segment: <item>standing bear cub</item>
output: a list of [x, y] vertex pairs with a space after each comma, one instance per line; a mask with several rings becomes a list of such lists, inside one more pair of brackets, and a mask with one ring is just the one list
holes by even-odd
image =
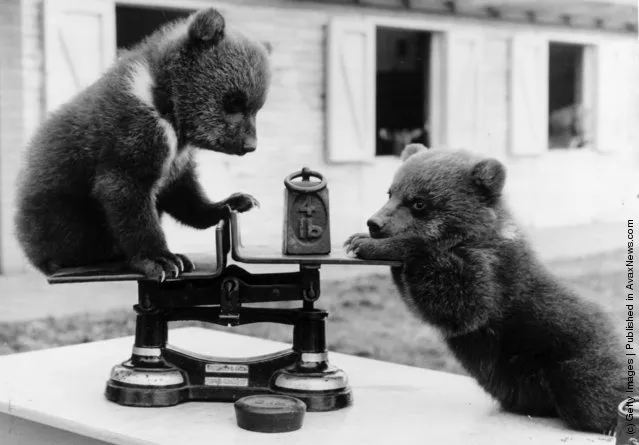
[[501, 197], [506, 175], [504, 166], [498, 160], [478, 158], [468, 152], [427, 150], [421, 144], [410, 144], [401, 155], [404, 162], [396, 174], [389, 191], [389, 200], [368, 222], [370, 234], [355, 234], [346, 241], [346, 249], [365, 259], [401, 260], [403, 265], [391, 269], [393, 279], [407, 305], [425, 321], [439, 328], [452, 352], [472, 377], [508, 411], [533, 416], [560, 416], [571, 428], [597, 432], [609, 432], [616, 425], [616, 407], [624, 399], [622, 349], [604, 312], [594, 304], [580, 299], [549, 273], [538, 261], [508, 212]]
[[193, 264], [184, 256], [170, 252], [160, 223], [163, 211], [189, 226], [202, 229], [215, 225], [232, 211], [246, 211], [258, 203], [251, 195], [236, 193], [220, 202], [210, 202], [197, 179], [193, 157], [196, 148], [240, 156], [256, 150], [256, 115], [265, 103], [270, 80], [270, 71], [266, 47], [236, 31], [226, 28], [224, 18], [214, 9], [206, 9], [163, 27], [124, 55], [98, 80], [61, 107], [45, 121], [28, 146], [25, 166], [19, 179], [16, 221], [18, 239], [28, 258], [39, 271], [50, 274], [61, 268], [111, 261], [127, 261], [133, 269], [151, 278], [160, 280], [193, 269]]

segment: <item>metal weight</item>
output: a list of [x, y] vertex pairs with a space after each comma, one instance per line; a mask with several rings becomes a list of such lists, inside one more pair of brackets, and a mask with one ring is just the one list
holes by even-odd
[[617, 420], [617, 424], [615, 432], [616, 441], [615, 442], [616, 445], [639, 445], [639, 432], [638, 428], [639, 424], [639, 395], [634, 395], [627, 398], [620, 403], [618, 407]]
[[[331, 251], [329, 204], [327, 182], [321, 174], [305, 167], [285, 178], [285, 207], [283, 245], [283, 255], [316, 255], [327, 254]], [[311, 181], [311, 177], [318, 179], [320, 181]], [[293, 181], [297, 178], [301, 178], [301, 181]]]

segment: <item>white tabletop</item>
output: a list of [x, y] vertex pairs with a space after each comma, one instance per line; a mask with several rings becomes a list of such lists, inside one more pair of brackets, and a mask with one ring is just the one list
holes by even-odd
[[[0, 413], [6, 414], [115, 444], [191, 445], [232, 444], [372, 444], [470, 444], [474, 445], [517, 444], [595, 444], [615, 443], [613, 438], [568, 430], [557, 420], [533, 418], [503, 413], [471, 378], [330, 352], [330, 362], [348, 372], [354, 395], [354, 405], [346, 409], [325, 413], [306, 413], [302, 429], [292, 433], [264, 434], [246, 431], [237, 427], [232, 403], [192, 402], [168, 408], [141, 408], [123, 407], [106, 400], [103, 393], [112, 366], [128, 358], [133, 341], [130, 337], [0, 357]], [[170, 343], [196, 352], [220, 356], [238, 357], [264, 354], [291, 347], [281, 343], [198, 328], [170, 330]]]

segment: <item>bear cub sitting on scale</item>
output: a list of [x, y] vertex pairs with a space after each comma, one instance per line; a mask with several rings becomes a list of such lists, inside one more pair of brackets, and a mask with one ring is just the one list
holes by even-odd
[[604, 312], [594, 304], [580, 299], [561, 284], [539, 263], [524, 237], [519, 232], [501, 198], [506, 175], [504, 166], [498, 160], [478, 158], [468, 152], [427, 150], [422, 144], [410, 144], [402, 153], [403, 164], [397, 172], [389, 191], [389, 200], [368, 222], [370, 234], [355, 234], [346, 241], [347, 250], [364, 259], [402, 260], [404, 266], [391, 268], [393, 280], [406, 304], [425, 321], [439, 328], [452, 352], [472, 377], [508, 411], [533, 416], [558, 416], [575, 429], [607, 433], [615, 428], [617, 405], [624, 399], [622, 349]]
[[100, 78], [51, 115], [38, 131], [28, 147], [25, 167], [18, 186], [18, 207], [15, 219], [19, 241], [29, 260], [42, 272], [50, 274], [63, 267], [81, 266], [110, 261], [127, 261], [134, 270], [159, 281], [194, 268], [188, 258], [169, 251], [160, 223], [161, 213], [166, 212], [188, 226], [203, 229], [215, 225], [232, 211], [246, 211], [258, 203], [251, 195], [236, 193], [220, 202], [211, 202], [205, 195], [197, 179], [193, 158], [195, 147], [230, 154], [243, 155], [256, 149], [256, 115], [265, 102], [270, 81], [270, 71], [266, 46], [226, 27], [224, 18], [214, 9], [206, 9], [162, 28], [125, 54]]

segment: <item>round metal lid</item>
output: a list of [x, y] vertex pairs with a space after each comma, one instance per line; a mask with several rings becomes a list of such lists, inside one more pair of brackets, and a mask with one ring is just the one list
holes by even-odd
[[257, 395], [244, 397], [236, 401], [234, 405], [236, 414], [237, 423], [240, 428], [256, 432], [273, 433], [289, 432], [297, 430], [301, 428], [306, 410], [306, 405], [300, 400], [293, 397], [268, 394], [270, 395]]

